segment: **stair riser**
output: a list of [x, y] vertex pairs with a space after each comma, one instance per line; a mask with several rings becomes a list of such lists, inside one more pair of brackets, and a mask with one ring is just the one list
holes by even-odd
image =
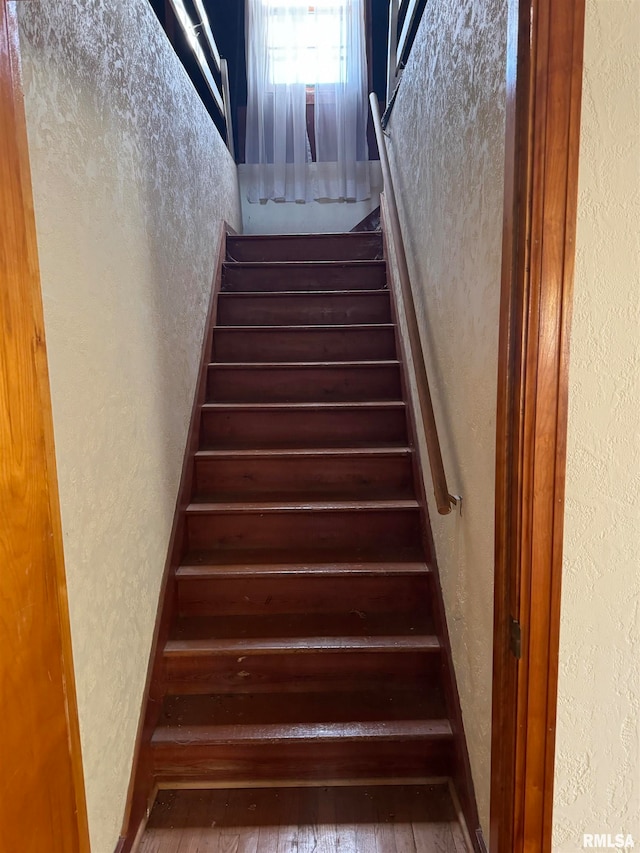
[[313, 325], [387, 323], [391, 321], [388, 291], [381, 291], [375, 294], [370, 293], [337, 295], [329, 294], [272, 295], [268, 296], [231, 294], [219, 294], [217, 320], [218, 325], [256, 325], [260, 326], [287, 325]]
[[208, 371], [207, 402], [312, 402], [373, 401], [401, 400], [399, 367], [395, 366], [369, 367], [299, 368], [230, 368], [213, 364]]
[[402, 407], [378, 411], [369, 409], [352, 410], [256, 411], [236, 410], [204, 411], [202, 417], [201, 447], [205, 449], [282, 448], [372, 446], [388, 444], [405, 444], [407, 435], [405, 413]]
[[180, 578], [177, 583], [179, 613], [184, 616], [247, 615], [262, 615], [307, 613], [374, 612], [412, 613], [418, 604], [427, 607], [429, 600], [428, 576], [415, 575], [378, 577], [362, 575], [317, 577], [310, 575], [280, 575], [273, 577], [228, 578], [212, 579]]
[[197, 459], [195, 463], [195, 494], [198, 499], [228, 499], [239, 500], [248, 495], [258, 499], [268, 500], [276, 496], [293, 500], [297, 497], [304, 500], [321, 499], [333, 499], [351, 500], [385, 498], [412, 498], [412, 472], [410, 455], [397, 457], [335, 457], [240, 459], [221, 460]]
[[279, 781], [299, 781], [348, 780], [387, 778], [422, 778], [449, 775], [453, 760], [453, 743], [451, 738], [433, 742], [417, 740], [389, 741], [375, 744], [331, 743], [286, 744], [272, 743], [245, 745], [232, 744], [216, 746], [153, 746], [154, 772], [159, 781], [189, 781], [203, 783], [245, 783]]
[[318, 549], [411, 547], [420, 545], [419, 515], [417, 510], [369, 511], [317, 511], [296, 510], [288, 512], [266, 513], [251, 512], [210, 515], [188, 515], [186, 527], [187, 547], [193, 552], [210, 550], [308, 548]]
[[386, 283], [386, 271], [384, 263], [373, 263], [362, 267], [331, 266], [327, 267], [294, 267], [290, 269], [266, 267], [246, 267], [227, 264], [223, 273], [222, 292], [249, 292], [323, 290], [328, 291], [384, 288]]
[[359, 234], [308, 238], [294, 237], [253, 237], [249, 239], [241, 237], [229, 237], [227, 241], [227, 258], [231, 260], [252, 262], [259, 261], [293, 261], [370, 260], [382, 258], [382, 234], [363, 233]]
[[[265, 733], [262, 726], [272, 724], [269, 737], [276, 738], [289, 726], [307, 727], [306, 740], [316, 739], [321, 731], [327, 735], [327, 723], [341, 739], [361, 739], [364, 727], [371, 737], [384, 732], [400, 739], [408, 737], [439, 737], [451, 735], [446, 723], [446, 707], [441, 691], [429, 678], [425, 684], [417, 684], [413, 681], [386, 685], [377, 680], [369, 681], [363, 686], [350, 679], [348, 688], [316, 690], [265, 690], [189, 694], [170, 691], [165, 698], [155, 743], [189, 742], [196, 738], [201, 744], [225, 743], [231, 733], [228, 727], [241, 723], [243, 728], [237, 741], [262, 740]], [[413, 728], [419, 720], [434, 722], [431, 728], [418, 732]], [[192, 737], [180, 738], [180, 730], [192, 729]], [[394, 725], [405, 731], [393, 731]]]
[[397, 652], [381, 653], [340, 651], [331, 653], [318, 652], [308, 653], [244, 654], [201, 656], [168, 656], [165, 660], [165, 678], [169, 694], [250, 693], [284, 690], [289, 691], [334, 690], [356, 682], [361, 689], [368, 685], [407, 686], [413, 683], [426, 684], [437, 676], [441, 658], [437, 652]]
[[235, 330], [216, 327], [214, 332], [212, 360], [223, 362], [347, 361], [368, 360], [385, 360], [395, 358], [396, 349], [393, 328], [290, 330]]

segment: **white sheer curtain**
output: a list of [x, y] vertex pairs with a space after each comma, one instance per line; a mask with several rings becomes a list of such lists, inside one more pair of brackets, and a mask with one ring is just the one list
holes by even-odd
[[[366, 138], [367, 108], [367, 82], [363, 0], [246, 0], [246, 27], [248, 94], [245, 160], [250, 173], [248, 200], [308, 201], [314, 198], [360, 200], [370, 196], [368, 152]], [[317, 163], [311, 166], [311, 145], [307, 135], [307, 94], [312, 95], [315, 131], [314, 139]]]

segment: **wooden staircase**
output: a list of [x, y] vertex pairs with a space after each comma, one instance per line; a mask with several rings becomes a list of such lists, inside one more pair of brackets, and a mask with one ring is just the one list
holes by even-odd
[[169, 576], [147, 717], [150, 735], [145, 772], [160, 787], [312, 782], [410, 781], [455, 776], [460, 754], [453, 683], [426, 525], [414, 476], [416, 468], [391, 302], [380, 233], [312, 236], [229, 236], [198, 408], [195, 451], [190, 457], [175, 544], [175, 565]]

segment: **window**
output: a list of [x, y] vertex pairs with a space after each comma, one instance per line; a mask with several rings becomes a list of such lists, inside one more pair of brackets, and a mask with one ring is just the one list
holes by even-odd
[[[271, 85], [284, 85], [296, 82], [308, 84], [331, 84], [344, 79], [346, 64], [344, 30], [345, 26], [344, 8], [329, 2], [320, 2], [310, 6], [307, 0], [301, 0], [285, 3], [280, 0], [262, 0], [268, 9], [269, 23], [267, 34], [267, 43], [269, 67], [268, 78]], [[300, 17], [301, 7], [306, 9], [306, 15]]]
[[[367, 77], [364, 10], [366, 0], [246, 0], [247, 93], [246, 162], [250, 169], [249, 201], [304, 201], [313, 199], [362, 200], [370, 196], [366, 133], [367, 121]], [[311, 171], [305, 168], [312, 158], [317, 165]]]

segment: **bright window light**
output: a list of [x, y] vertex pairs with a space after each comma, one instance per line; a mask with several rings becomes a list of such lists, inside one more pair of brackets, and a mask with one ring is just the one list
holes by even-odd
[[[270, 14], [270, 25], [268, 30], [269, 80], [274, 85], [290, 84], [295, 82], [309, 84], [328, 84], [338, 82], [343, 79], [346, 65], [343, 32], [345, 22], [341, 8], [329, 2], [309, 5], [308, 0], [294, 0], [288, 4], [280, 0], [264, 0]], [[302, 8], [306, 8], [307, 14], [303, 22], [293, 23], [293, 15], [286, 12]]]

